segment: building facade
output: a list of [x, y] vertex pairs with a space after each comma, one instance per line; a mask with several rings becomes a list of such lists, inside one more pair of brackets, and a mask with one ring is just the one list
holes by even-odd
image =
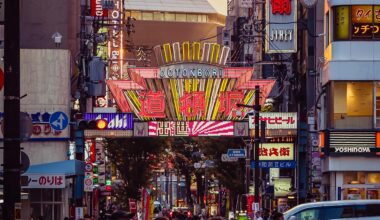
[[380, 61], [380, 57], [377, 50], [380, 46], [379, 36], [380, 16], [380, 6], [376, 5], [376, 1], [362, 1], [358, 2], [346, 1], [325, 1], [325, 47], [324, 56], [325, 62], [321, 82], [324, 94], [321, 95], [321, 110], [319, 114], [320, 143], [321, 149], [323, 178], [321, 189], [325, 200], [363, 199], [380, 199], [380, 155], [379, 146], [380, 140], [379, 125], [380, 88], [379, 84], [380, 76], [378, 72]]

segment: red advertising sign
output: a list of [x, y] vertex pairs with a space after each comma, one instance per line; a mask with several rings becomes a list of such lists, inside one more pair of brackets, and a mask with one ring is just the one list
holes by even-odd
[[102, 4], [102, 0], [91, 0], [90, 4], [91, 8], [91, 16], [104, 17], [108, 17], [108, 11], [107, 9], [103, 9]]

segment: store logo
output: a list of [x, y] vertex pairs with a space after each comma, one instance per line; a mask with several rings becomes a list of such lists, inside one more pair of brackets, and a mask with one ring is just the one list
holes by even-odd
[[371, 151], [370, 147], [336, 147], [335, 150], [336, 153], [370, 153]]

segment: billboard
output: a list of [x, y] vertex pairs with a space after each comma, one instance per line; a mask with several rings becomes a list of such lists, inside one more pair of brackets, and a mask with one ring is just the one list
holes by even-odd
[[294, 144], [292, 143], [262, 143], [259, 149], [259, 154], [260, 160], [265, 161], [281, 161], [294, 160]]
[[91, 120], [104, 119], [108, 122], [106, 130], [133, 130], [133, 114], [131, 113], [85, 113], [84, 115], [84, 119], [87, 120]]
[[[265, 121], [266, 123], [266, 129], [297, 129], [297, 113], [295, 112], [260, 112], [260, 121]], [[255, 129], [255, 124], [254, 115], [249, 115], [249, 128], [251, 129]]]
[[288, 195], [291, 191], [290, 192], [291, 186], [291, 178], [277, 178], [279, 179], [274, 179], [274, 196], [277, 197], [284, 197]]
[[266, 0], [266, 20], [268, 23], [266, 26], [266, 32], [265, 49], [266, 53], [293, 53], [297, 52], [297, 0]]

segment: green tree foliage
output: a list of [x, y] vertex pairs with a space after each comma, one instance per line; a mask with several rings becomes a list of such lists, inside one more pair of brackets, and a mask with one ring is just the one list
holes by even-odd
[[215, 163], [215, 167], [209, 170], [210, 174], [214, 176], [219, 182], [223, 186], [230, 190], [231, 199], [235, 199], [237, 195], [240, 195], [244, 193], [244, 181], [245, 173], [244, 169], [245, 165], [245, 160], [240, 158], [238, 162], [221, 162], [221, 154], [226, 154], [228, 149], [236, 148], [244, 148], [245, 145], [242, 138], [226, 138], [216, 137], [214, 138], [201, 138], [195, 140], [200, 148], [207, 158], [212, 159]]
[[152, 172], [152, 167], [156, 166], [160, 159], [159, 155], [166, 146], [165, 138], [129, 138], [127, 139], [105, 139], [105, 146], [107, 151], [107, 155], [112, 163], [114, 164], [119, 172], [119, 177], [123, 180], [122, 182], [116, 191], [116, 197], [119, 203], [124, 207], [128, 207], [128, 198], [140, 199], [140, 194], [139, 190], [143, 187], [147, 187], [150, 183], [150, 180], [153, 175]]

